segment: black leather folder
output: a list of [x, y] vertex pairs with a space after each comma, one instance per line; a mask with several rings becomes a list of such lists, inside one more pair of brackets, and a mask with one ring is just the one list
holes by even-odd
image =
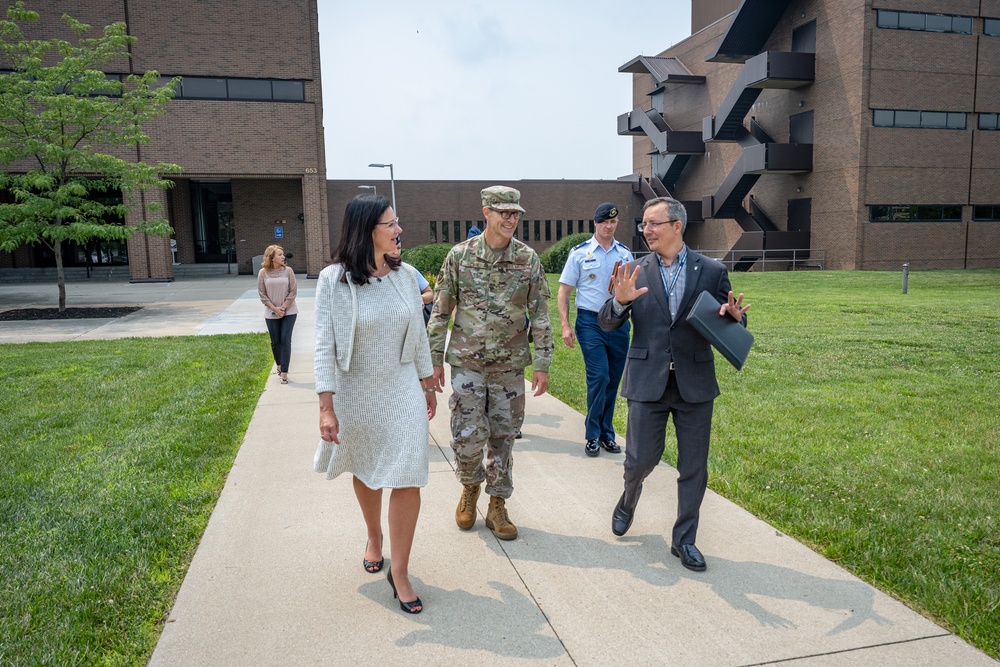
[[739, 371], [743, 366], [754, 341], [754, 336], [741, 324], [728, 315], [720, 316], [719, 311], [722, 306], [708, 291], [703, 291], [697, 298], [686, 319], [697, 330]]

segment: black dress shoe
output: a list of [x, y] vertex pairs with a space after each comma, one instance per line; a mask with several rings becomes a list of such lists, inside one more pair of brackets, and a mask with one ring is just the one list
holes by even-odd
[[585, 447], [585, 452], [588, 456], [593, 457], [598, 456], [600, 449], [597, 439], [586, 440]]
[[629, 530], [634, 518], [634, 508], [630, 511], [624, 508], [624, 503], [625, 495], [623, 491], [622, 496], [616, 506], [613, 513], [612, 520], [612, 532], [617, 536], [623, 536]]
[[684, 544], [682, 545], [672, 545], [670, 550], [672, 555], [679, 557], [683, 566], [688, 569], [695, 571], [702, 571], [706, 570], [706, 563], [701, 553], [694, 544]]
[[600, 446], [604, 448], [607, 452], [612, 453], [621, 453], [621, 449], [619, 445], [613, 440], [600, 440]]
[[644, 486], [640, 483], [635, 493], [632, 507], [629, 509], [625, 509], [625, 493], [624, 491], [614, 510], [612, 520], [612, 531], [615, 535], [620, 536], [624, 535], [629, 529], [633, 521], [635, 509], [637, 505]]

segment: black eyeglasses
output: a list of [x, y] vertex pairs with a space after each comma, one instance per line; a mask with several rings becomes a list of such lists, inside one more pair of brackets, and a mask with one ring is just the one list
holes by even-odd
[[500, 210], [490, 207], [489, 208], [490, 210], [498, 214], [505, 220], [515, 219], [519, 219], [521, 214], [519, 211], [512, 211]]
[[645, 230], [656, 231], [660, 226], [675, 223], [679, 221], [675, 219], [662, 222], [647, 222], [641, 223], [637, 226], [637, 230], [642, 234]]
[[379, 222], [375, 225], [385, 225], [390, 227], [398, 226], [400, 220], [397, 216], [393, 220], [384, 222]]

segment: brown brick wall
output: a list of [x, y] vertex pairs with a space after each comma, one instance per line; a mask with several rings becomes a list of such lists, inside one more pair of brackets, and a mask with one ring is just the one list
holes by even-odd
[[978, 68], [979, 73], [976, 94], [976, 110], [981, 112], [1000, 113], [1000, 36], [991, 36], [979, 35]]
[[[76, 43], [77, 37], [68, 27], [62, 16], [66, 14], [92, 27], [85, 37], [99, 37], [103, 32], [104, 26], [118, 22], [125, 22], [125, 8], [123, 0], [88, 0], [84, 2], [77, 0], [46, 0], [42, 2], [26, 2], [27, 8], [39, 13], [39, 21], [26, 23], [23, 27], [23, 33], [30, 39], [44, 39], [57, 38]], [[129, 64], [127, 60], [110, 63], [107, 67], [107, 72], [118, 73], [129, 73]], [[6, 7], [15, 2], [3, 2], [4, 19], [6, 19]]]
[[[867, 108], [879, 108], [958, 111], [968, 113], [967, 130], [872, 128], [870, 115], [862, 127], [864, 147], [861, 168], [861, 199], [857, 213], [863, 233], [858, 269], [896, 269], [905, 261], [913, 268], [954, 268], [1000, 265], [995, 223], [971, 223], [972, 203], [992, 203], [998, 171], [994, 166], [1000, 153], [1000, 143], [989, 135], [996, 133], [978, 131], [976, 111], [983, 111], [995, 96], [1000, 39], [982, 35], [982, 19], [973, 20], [973, 35], [943, 34], [875, 28], [876, 12], [872, 11], [868, 18], [871, 52]], [[867, 223], [870, 204], [963, 204], [963, 223]], [[875, 8], [975, 16], [979, 15], [979, 1], [872, 3]]]
[[[500, 183], [521, 191], [521, 203], [527, 212], [522, 217], [517, 238], [523, 240], [523, 223], [529, 221], [529, 245], [540, 253], [555, 243], [558, 221], [562, 224], [563, 236], [567, 236], [568, 221], [573, 220], [572, 233], [578, 233], [580, 221], [584, 221], [584, 230], [589, 232], [594, 212], [599, 204], [606, 201], [613, 201], [620, 208], [617, 237], [631, 248], [635, 220], [641, 220], [642, 199], [632, 194], [631, 184], [624, 181], [563, 181], [533, 180], [529, 181], [401, 181], [395, 182], [396, 198], [404, 248], [431, 243], [431, 221], [437, 222], [438, 242], [444, 242], [441, 228], [444, 221], [449, 223], [448, 243], [454, 243], [454, 222], [459, 220], [460, 240], [466, 239], [466, 222], [484, 229], [480, 190]], [[375, 180], [360, 181], [332, 180], [327, 182], [328, 199], [330, 203], [330, 245], [335, 248], [339, 239], [344, 211], [349, 200], [367, 192], [359, 189], [358, 185], [376, 185], [379, 194], [391, 200], [390, 182]], [[534, 240], [534, 223], [539, 220], [541, 241]], [[545, 241], [545, 220], [550, 221], [551, 240]]]
[[171, 224], [173, 228], [178, 250], [176, 257], [177, 262], [181, 264], [194, 264], [195, 256], [190, 183], [189, 179], [177, 179], [174, 186], [169, 193], [169, 198], [171, 210]]
[[320, 156], [316, 149], [317, 142], [322, 143], [322, 135], [317, 136], [314, 105], [297, 103], [173, 100], [166, 115], [156, 119], [149, 125], [150, 143], [143, 147], [144, 160], [176, 163], [182, 166], [184, 175], [234, 175], [245, 174], [287, 176], [292, 175], [301, 176], [307, 168], [318, 168]]
[[299, 0], [200, 0], [196, 2], [136, 2], [128, 2], [131, 33], [139, 39], [133, 50], [135, 66], [139, 72], [152, 68], [166, 75], [230, 76], [264, 78], [311, 79], [314, 75], [310, 13], [302, 10], [304, 3]]
[[692, 0], [691, 5], [691, 32], [695, 33], [728, 14], [736, 10], [740, 3], [740, 0]]
[[970, 200], [970, 204], [1000, 204], [1000, 162], [997, 157], [1000, 153], [1000, 131], [980, 131], [976, 130], [974, 138]]
[[[795, 175], [764, 174], [750, 193], [780, 229], [787, 224], [787, 200], [807, 197], [812, 200], [811, 245], [826, 252], [826, 268], [896, 268], [904, 260], [938, 267], [971, 265], [972, 260], [1000, 265], [998, 245], [987, 246], [1000, 224], [975, 223], [982, 230], [969, 233], [966, 248], [966, 223], [868, 223], [868, 204], [964, 204], [964, 218], [971, 219], [970, 194], [977, 203], [993, 203], [1000, 170], [1000, 132], [975, 131], [975, 110], [1000, 113], [1000, 37], [983, 37], [981, 19], [974, 20], [973, 36], [875, 28], [875, 8], [978, 16], [980, 0], [843, 2], [839, 0], [793, 1], [765, 45], [765, 50], [790, 50], [792, 30], [808, 21], [817, 20], [816, 80], [812, 85], [792, 90], [764, 90], [748, 114], [778, 141], [787, 141], [789, 116], [812, 109], [814, 113], [813, 172]], [[716, 48], [730, 21], [724, 19], [660, 54], [679, 58], [693, 73], [708, 77], [706, 85], [674, 85], [666, 87], [665, 118], [673, 129], [701, 130], [701, 118], [715, 113], [743, 66], [703, 61]], [[691, 158], [673, 194], [686, 200], [714, 194], [743, 152], [736, 144], [711, 143], [705, 155]], [[872, 108], [962, 111], [970, 114], [966, 131], [872, 127]], [[687, 239], [692, 248], [726, 249], [743, 233], [733, 220], [710, 220], [690, 228]], [[633, 170], [649, 176], [651, 143], [645, 136], [633, 138]], [[632, 107], [650, 108], [648, 93], [653, 87], [651, 75], [633, 75]], [[982, 11], [988, 16], [1000, 15], [1000, 0], [987, 0]]]
[[[169, 237], [150, 236], [137, 232], [127, 243], [128, 248], [130, 280], [134, 282], [168, 281], [173, 279], [172, 255]], [[126, 225], [134, 226], [144, 221], [164, 217], [168, 210], [168, 193], [159, 189], [153, 189], [142, 193], [138, 192], [126, 198], [133, 208], [126, 218]], [[147, 207], [149, 203], [159, 203], [160, 210], [156, 212], [148, 212]]]
[[[816, 80], [813, 85], [793, 90], [764, 90], [748, 114], [778, 141], [788, 141], [790, 115], [814, 111], [814, 172], [798, 175], [769, 174], [761, 176], [751, 194], [780, 229], [786, 226], [788, 199], [812, 198], [812, 247], [825, 249], [827, 268], [853, 268], [857, 245], [857, 173], [861, 139], [859, 130], [864, 115], [861, 110], [864, 21], [859, 7], [841, 3], [816, 1], [792, 3], [764, 48], [772, 50], [790, 50], [793, 29], [815, 19], [817, 26]], [[700, 131], [703, 117], [714, 115], [742, 70], [742, 65], [704, 62], [704, 58], [714, 51], [730, 22], [722, 21], [665, 51], [662, 55], [677, 57], [694, 73], [708, 77], [705, 85], [672, 85], [667, 87], [665, 117], [673, 129]], [[676, 186], [675, 196], [687, 200], [714, 194], [744, 151], [733, 143], [713, 143], [706, 145], [706, 155], [692, 158]], [[734, 220], [711, 220], [691, 226], [686, 239], [691, 247], [706, 250], [724, 250], [732, 246], [743, 232]], [[648, 91], [652, 89], [650, 75], [633, 76], [633, 104], [649, 109]], [[650, 142], [643, 136], [634, 140], [634, 169], [648, 175]]]
[[872, 9], [885, 9], [903, 11], [971, 16], [978, 16], [980, 0], [871, 0]]
[[863, 253], [859, 260], [859, 269], [870, 270], [899, 270], [904, 262], [914, 270], [927, 269], [964, 268], [966, 223], [920, 223], [900, 222], [896, 223], [870, 223], [862, 226]]
[[[252, 257], [263, 254], [266, 247], [273, 244], [279, 245], [288, 253], [293, 253], [293, 258], [288, 263], [299, 273], [305, 273], [307, 247], [304, 224], [297, 219], [303, 205], [301, 180], [253, 179], [233, 179], [232, 184], [238, 263], [240, 273], [252, 273]], [[275, 229], [278, 225], [282, 228], [283, 238], [275, 238]]]
[[[134, 72], [153, 69], [167, 75], [250, 77], [305, 80], [305, 103], [190, 100], [176, 99], [167, 105], [167, 113], [144, 126], [152, 141], [140, 148], [143, 161], [176, 163], [183, 168], [175, 189], [164, 197], [178, 247], [177, 261], [185, 264], [195, 262], [189, 190], [191, 179], [231, 179], [237, 230], [237, 250], [240, 272], [251, 271], [251, 258], [273, 241], [274, 221], [285, 219], [283, 246], [295, 255], [292, 266], [314, 275], [323, 267], [320, 258], [330, 255], [326, 208], [325, 163], [317, 8], [316, 0], [271, 0], [206, 0], [155, 3], [119, 0], [51, 1], [42, 3], [43, 21], [35, 28], [36, 36], [69, 35], [58, 18], [64, 11], [93, 25], [96, 35], [108, 22], [129, 20], [129, 32], [139, 39], [132, 47]], [[136, 238], [129, 244], [132, 279], [173, 277], [169, 241]], [[128, 72], [128, 63], [119, 63], [108, 71]], [[0, 262], [13, 263], [16, 258], [0, 254]], [[121, 149], [122, 154], [134, 153], [134, 149]], [[297, 221], [301, 212], [306, 222]]]
[[985, 268], [998, 266], [998, 257], [997, 248], [1000, 248], [1000, 222], [990, 221], [992, 222], [974, 222], [968, 223], [968, 240], [967, 245], [969, 249], [966, 261], [967, 268]]
[[926, 204], [964, 204], [968, 201], [969, 170], [973, 132], [969, 130], [919, 129], [874, 127], [869, 133], [869, 143], [866, 157], [867, 177], [864, 183], [867, 203]]

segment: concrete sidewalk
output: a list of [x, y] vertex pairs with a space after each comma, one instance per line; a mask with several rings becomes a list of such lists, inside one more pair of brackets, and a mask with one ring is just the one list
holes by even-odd
[[[370, 663], [425, 665], [579, 665], [638, 664], [755, 665], [786, 661], [807, 665], [998, 665], [996, 661], [711, 491], [704, 502], [698, 544], [709, 562], [706, 573], [689, 572], [669, 552], [668, 536], [675, 511], [675, 470], [662, 464], [647, 481], [632, 529], [620, 539], [610, 532], [610, 514], [621, 492], [623, 455], [584, 456], [581, 415], [549, 395], [528, 398], [524, 436], [515, 446], [516, 490], [507, 508], [521, 535], [514, 542], [498, 542], [482, 521], [489, 499], [480, 497], [480, 519], [469, 533], [458, 530], [453, 519], [461, 488], [453, 476], [446, 395], [431, 426], [430, 471], [411, 561], [411, 578], [426, 611], [414, 617], [401, 612], [384, 577], [362, 570], [365, 533], [349, 476], [330, 481], [310, 469], [318, 435], [318, 414], [312, 374], [314, 282], [302, 280], [289, 385], [270, 378], [150, 664], [157, 666], [224, 665], [352, 665]], [[153, 304], [118, 321], [0, 323], [0, 342], [265, 331], [252, 276], [163, 285], [74, 285], [70, 305], [135, 302]], [[39, 286], [0, 286], [0, 308], [22, 292]], [[387, 395], [383, 409], [392, 412], [392, 397]]]

